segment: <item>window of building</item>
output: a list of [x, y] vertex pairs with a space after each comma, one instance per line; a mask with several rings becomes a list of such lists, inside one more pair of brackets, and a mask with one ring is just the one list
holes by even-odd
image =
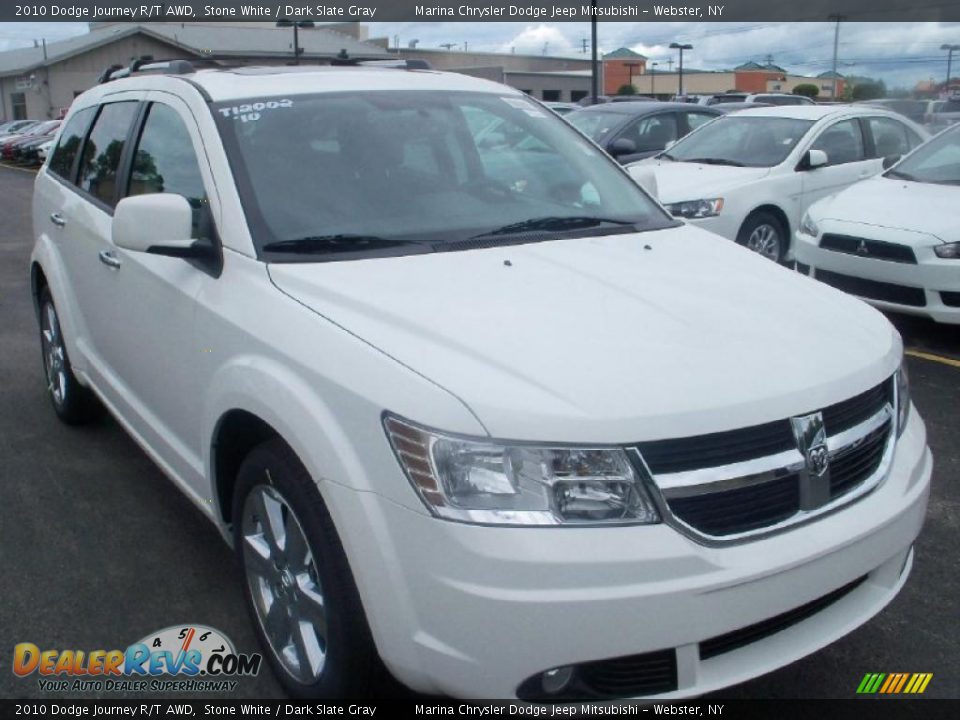
[[27, 110], [25, 93], [21, 92], [13, 92], [10, 96], [12, 116], [12, 120], [22, 120], [27, 119]]
[[103, 105], [86, 142], [81, 160], [78, 185], [82, 189], [104, 203], [112, 207], [115, 202], [117, 173], [125, 142], [138, 108], [138, 102], [118, 102]]
[[561, 99], [561, 90], [543, 90], [542, 95], [542, 100], [550, 102], [559, 102]]
[[587, 91], [577, 90], [573, 90], [575, 91], [571, 91], [571, 102], [577, 103], [584, 98], [589, 94]]

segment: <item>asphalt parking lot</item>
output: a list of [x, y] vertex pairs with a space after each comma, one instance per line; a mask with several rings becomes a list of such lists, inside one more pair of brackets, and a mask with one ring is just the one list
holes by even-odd
[[[0, 628], [0, 698], [64, 698], [63, 694], [41, 692], [35, 676], [20, 680], [9, 669], [14, 644], [30, 641], [43, 648], [121, 649], [152, 632], [173, 625], [197, 623], [216, 627], [232, 639], [240, 652], [259, 652], [241, 597], [241, 577], [218, 533], [111, 418], [85, 428], [69, 428], [56, 421], [43, 384], [37, 329], [29, 292], [28, 259], [32, 242], [30, 212], [33, 172], [0, 167], [0, 476], [0, 575], [3, 579]], [[901, 595], [876, 618], [837, 643], [808, 658], [720, 694], [728, 698], [850, 698], [866, 672], [933, 672], [924, 698], [960, 698], [960, 649], [956, 643], [960, 590], [957, 567], [960, 532], [960, 327], [940, 327], [925, 321], [893, 317], [912, 353], [909, 361], [915, 402], [926, 421], [935, 460], [932, 498], [926, 526], [917, 544], [913, 575]], [[281, 698], [281, 688], [266, 667], [257, 678], [241, 681], [231, 698]]]

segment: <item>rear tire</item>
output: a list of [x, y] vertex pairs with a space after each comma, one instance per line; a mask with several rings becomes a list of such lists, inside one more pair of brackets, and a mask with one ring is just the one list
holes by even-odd
[[765, 257], [776, 262], [781, 262], [785, 256], [789, 243], [788, 232], [779, 217], [773, 212], [761, 210], [751, 214], [744, 222], [737, 236], [737, 242]]
[[102, 413], [102, 408], [92, 391], [80, 384], [72, 370], [56, 308], [48, 288], [44, 286], [39, 293], [41, 350], [45, 378], [50, 399], [58, 418], [65, 423], [71, 425], [80, 425], [96, 420]]
[[280, 682], [292, 696], [300, 698], [351, 698], [369, 696], [383, 673], [348, 562], [330, 516], [312, 478], [291, 449], [278, 437], [256, 447], [240, 465], [233, 505], [233, 527], [236, 555], [245, 576], [244, 592], [253, 623], [271, 665]]

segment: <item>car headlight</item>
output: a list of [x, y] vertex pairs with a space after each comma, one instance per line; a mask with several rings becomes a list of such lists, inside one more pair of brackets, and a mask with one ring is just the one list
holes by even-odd
[[897, 403], [898, 408], [897, 431], [898, 437], [901, 435], [909, 418], [911, 403], [909, 384], [909, 379], [907, 369], [905, 359], [896, 373], [896, 381]]
[[819, 234], [819, 229], [818, 227], [811, 217], [809, 211], [803, 216], [799, 225], [799, 232], [805, 235], [816, 238]]
[[407, 477], [430, 511], [441, 518], [479, 524], [542, 525], [652, 524], [661, 521], [657, 509], [624, 450], [619, 448], [541, 446], [523, 443], [503, 443], [448, 435], [421, 427], [392, 416], [385, 416], [384, 426], [391, 445]]
[[934, 251], [937, 257], [944, 259], [960, 259], [960, 242], [954, 242], [935, 246]]
[[688, 201], [670, 204], [666, 206], [673, 216], [688, 219], [699, 219], [711, 217], [719, 215], [722, 210], [724, 203], [723, 198], [713, 198]]

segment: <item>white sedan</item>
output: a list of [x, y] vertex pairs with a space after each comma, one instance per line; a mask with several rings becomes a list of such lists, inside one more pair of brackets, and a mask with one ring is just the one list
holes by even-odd
[[884, 173], [813, 205], [801, 222], [796, 235], [797, 270], [853, 294], [881, 308], [928, 317], [938, 322], [960, 324], [960, 225], [956, 220], [960, 203], [960, 126], [952, 126]]
[[704, 125], [656, 157], [628, 166], [635, 178], [644, 182], [652, 168], [660, 201], [675, 215], [778, 261], [791, 258], [790, 237], [807, 208], [816, 201], [880, 172], [884, 159], [905, 154], [929, 137], [923, 128], [900, 115], [872, 106], [789, 106], [751, 109], [721, 117]]

